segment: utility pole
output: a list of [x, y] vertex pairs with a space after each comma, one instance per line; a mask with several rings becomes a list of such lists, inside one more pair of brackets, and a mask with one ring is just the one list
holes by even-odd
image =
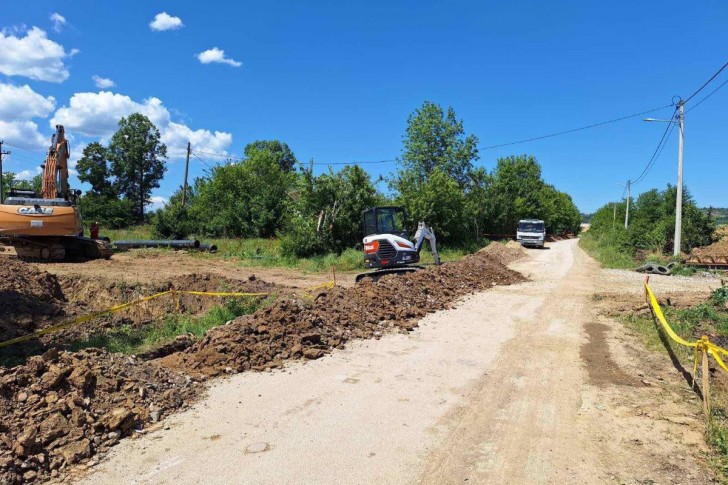
[[2, 159], [3, 155], [10, 155], [10, 151], [3, 151], [2, 149], [3, 141], [0, 141], [0, 204], [4, 203], [4, 189], [3, 174]]
[[678, 103], [679, 111], [678, 120], [679, 126], [678, 161], [677, 189], [674, 246], [673, 256], [678, 256], [681, 251], [682, 214], [683, 192], [683, 158], [684, 136], [684, 102], [681, 98]]
[[612, 232], [614, 232], [615, 225], [616, 219], [616, 202], [611, 204], [613, 205], [613, 219]]
[[627, 180], [626, 188], [627, 192], [626, 212], [625, 217], [625, 221], [624, 225], [625, 229], [628, 228], [629, 218], [630, 199], [631, 197], [631, 181]]
[[187, 147], [186, 160], [184, 178], [183, 190], [182, 199], [182, 207], [184, 207], [186, 203], [186, 195], [188, 184], [187, 179], [188, 181], [188, 170], [189, 162], [191, 151], [191, 144], [189, 141]]

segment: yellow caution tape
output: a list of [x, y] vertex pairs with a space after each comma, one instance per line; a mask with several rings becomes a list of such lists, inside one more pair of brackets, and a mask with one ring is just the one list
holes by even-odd
[[661, 324], [663, 328], [670, 338], [679, 344], [685, 346], [695, 348], [694, 375], [697, 370], [697, 364], [699, 356], [702, 352], [706, 352], [714, 358], [719, 365], [724, 371], [728, 372], [728, 367], [720, 355], [728, 356], [728, 350], [725, 349], [709, 341], [708, 336], [702, 336], [702, 338], [694, 342], [689, 342], [677, 335], [667, 321], [654, 294], [646, 280], [645, 285], [646, 294], [655, 316]]
[[335, 285], [335, 281], [331, 281], [326, 283], [307, 288], [306, 291], [312, 291], [321, 288], [333, 288]]
[[[47, 334], [54, 333], [65, 328], [84, 323], [99, 317], [115, 313], [145, 302], [169, 295], [178, 295], [183, 294], [187, 295], [217, 297], [259, 297], [268, 296], [272, 293], [266, 292], [206, 292], [187, 290], [172, 290], [161, 292], [129, 302], [111, 307], [110, 308], [72, 319], [43, 329], [38, 331], [15, 338], [4, 342], [0, 342], [0, 348], [14, 344], [34, 339]], [[324, 287], [331, 287], [335, 286], [335, 281], [330, 282], [307, 289], [309, 291]]]

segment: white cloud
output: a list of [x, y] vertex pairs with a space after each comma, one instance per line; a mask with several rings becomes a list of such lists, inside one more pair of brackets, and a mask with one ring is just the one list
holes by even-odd
[[37, 175], [42, 173], [42, 170], [39, 166], [34, 169], [23, 170], [14, 175], [16, 180], [31, 180]]
[[95, 74], [92, 78], [98, 88], [103, 89], [107, 89], [115, 86], [115, 82], [112, 80], [108, 78], [103, 78]]
[[55, 108], [55, 98], [51, 96], [45, 97], [32, 90], [28, 85], [20, 86], [15, 86], [11, 84], [0, 83], [0, 120], [9, 121], [26, 120], [37, 117], [44, 118], [50, 115]]
[[232, 59], [225, 56], [225, 51], [215, 47], [202, 52], [197, 55], [198, 60], [203, 64], [218, 63], [222, 63], [230, 65], [234, 67], [238, 67], [242, 66], [242, 62], [237, 61]]
[[37, 151], [44, 150], [49, 143], [45, 136], [41, 135], [38, 130], [38, 125], [31, 121], [4, 121], [0, 120], [0, 132], [4, 141], [8, 144], [21, 149]]
[[162, 140], [167, 146], [169, 159], [181, 159], [186, 152], [187, 142], [191, 142], [193, 147], [201, 151], [207, 151], [226, 156], [226, 150], [232, 143], [231, 133], [201, 129], [194, 130], [183, 124], [172, 121], [169, 111], [158, 98], [151, 97], [140, 103], [133, 100], [128, 96], [108, 91], [96, 92], [77, 93], [72, 96], [68, 105], [58, 109], [50, 122], [51, 127], [60, 124], [64, 125], [67, 133], [75, 133], [97, 138], [108, 139], [116, 130], [120, 119], [136, 112], [144, 114], [159, 128]]
[[149, 23], [150, 28], [155, 31], [159, 31], [174, 30], [178, 29], [184, 26], [181, 19], [179, 17], [171, 16], [165, 12], [163, 12], [156, 15], [153, 21]]
[[149, 201], [146, 205], [147, 209], [154, 211], [163, 207], [169, 202], [169, 199], [161, 196], [152, 196]]
[[63, 46], [47, 38], [46, 32], [37, 27], [33, 27], [22, 37], [0, 30], [0, 73], [10, 76], [24, 76], [32, 79], [53, 82], [64, 82], [69, 76], [69, 72], [64, 63], [64, 59], [78, 53], [75, 49], [67, 54]]
[[50, 20], [52, 21], [54, 30], [57, 32], [61, 32], [63, 28], [67, 22], [65, 18], [60, 14], [56, 12], [55, 12], [50, 15]]

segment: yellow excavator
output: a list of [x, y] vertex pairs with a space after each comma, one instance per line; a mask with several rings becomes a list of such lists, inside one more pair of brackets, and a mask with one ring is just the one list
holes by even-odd
[[43, 168], [42, 189], [40, 194], [25, 190], [10, 190], [9, 197], [0, 203], [0, 243], [14, 247], [19, 260], [42, 262], [78, 259], [109, 259], [113, 253], [109, 242], [84, 237], [81, 216], [76, 204], [80, 191], [70, 189], [68, 179], [69, 145], [62, 125], [57, 125]]

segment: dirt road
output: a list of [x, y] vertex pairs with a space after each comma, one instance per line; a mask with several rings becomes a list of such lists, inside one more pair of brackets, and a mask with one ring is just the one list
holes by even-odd
[[426, 316], [415, 333], [355, 343], [322, 359], [271, 373], [243, 373], [213, 384], [208, 397], [191, 410], [167, 420], [166, 429], [120, 444], [83, 483], [490, 483], [707, 483], [711, 478], [703, 462], [705, 449], [697, 402], [664, 356], [643, 356], [638, 342], [624, 332], [621, 324], [597, 315], [592, 296], [603, 274], [572, 240], [552, 244], [549, 250], [529, 251], [529, 257], [511, 266], [533, 279], [528, 283], [498, 288], [466, 298], [456, 308]]

